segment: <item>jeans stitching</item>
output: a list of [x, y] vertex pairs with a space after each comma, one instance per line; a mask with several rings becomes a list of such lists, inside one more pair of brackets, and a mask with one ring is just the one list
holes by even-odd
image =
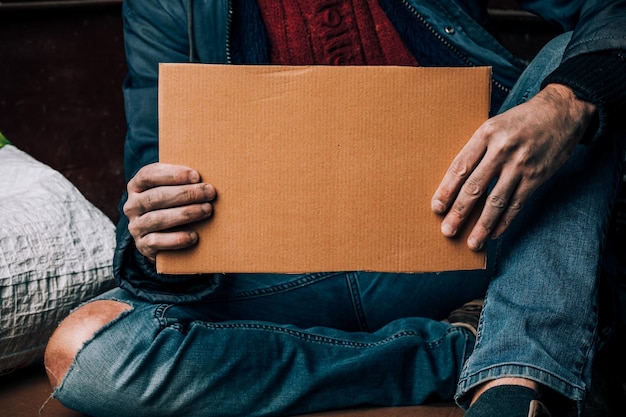
[[[457, 399], [466, 394], [474, 387], [494, 378], [494, 376], [514, 376], [518, 374], [522, 377], [529, 378], [532, 373], [545, 375], [547, 377], [538, 377], [532, 378], [538, 382], [545, 384], [549, 380], [557, 382], [565, 389], [573, 393], [577, 392], [580, 398], [571, 398], [575, 400], [582, 400], [585, 388], [570, 381], [548, 370], [527, 363], [507, 362], [486, 367], [470, 375], [468, 375], [460, 379], [459, 386], [462, 391], [457, 394]], [[517, 373], [513, 372], [512, 369], [517, 369]]]
[[342, 273], [322, 273], [318, 274], [308, 274], [294, 280], [283, 283], [251, 290], [229, 293], [219, 293], [205, 297], [202, 301], [205, 302], [217, 302], [248, 299], [258, 297], [275, 294], [292, 290], [306, 286], [341, 274]]
[[369, 328], [365, 314], [360, 293], [359, 285], [357, 275], [352, 273], [346, 273], [346, 280], [350, 297], [355, 314], [360, 330], [365, 331], [369, 331]]
[[[199, 321], [192, 324], [215, 330], [253, 330], [279, 333], [290, 336], [309, 342], [351, 348], [370, 348], [383, 345], [405, 337], [421, 337], [420, 332], [408, 330], [400, 331], [375, 342], [363, 342], [343, 340], [339, 339], [287, 328], [265, 324], [251, 323], [209, 323]], [[442, 344], [449, 334], [458, 332], [463, 330], [455, 327], [451, 327], [438, 339], [434, 341], [424, 341], [424, 345], [428, 348], [434, 348]]]
[[158, 304], [154, 309], [153, 313], [153, 317], [158, 323], [161, 330], [169, 326], [169, 323], [165, 314], [168, 309], [171, 305], [167, 304]]
[[[598, 333], [599, 329], [598, 324], [590, 329], [591, 336], [589, 341], [584, 343], [587, 347], [583, 357], [585, 360], [579, 367], [578, 377], [581, 381], [585, 380], [584, 376], [586, 372], [591, 372], [592, 359], [600, 337]], [[611, 198], [613, 205], [617, 198], [622, 183], [623, 173], [626, 166], [624, 162], [624, 152], [626, 147], [622, 144], [617, 139], [613, 138], [616, 150], [616, 154], [621, 158], [617, 163], [617, 168], [613, 176], [613, 186]], [[603, 223], [605, 226], [602, 233], [600, 253], [604, 253], [607, 242], [607, 236], [609, 232], [610, 217], [612, 216], [613, 208], [604, 213], [605, 215]], [[597, 289], [599, 284], [601, 269], [601, 265], [598, 265], [596, 288], [596, 301], [593, 306], [593, 313], [597, 324], [599, 320], [599, 315], [598, 311], [599, 305], [599, 293]]]

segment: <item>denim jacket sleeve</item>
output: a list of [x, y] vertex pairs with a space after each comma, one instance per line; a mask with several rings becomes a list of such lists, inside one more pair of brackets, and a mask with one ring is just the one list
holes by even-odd
[[565, 52], [564, 60], [568, 59], [581, 54], [613, 49], [626, 49], [626, 0], [520, 0], [520, 5], [527, 10], [537, 14], [549, 22], [559, 24], [565, 31], [573, 31], [572, 39]]
[[[130, 180], [142, 166], [158, 161], [158, 140], [157, 95], [158, 67], [160, 62], [188, 62], [193, 54], [190, 38], [192, 27], [188, 22], [189, 11], [188, 7], [192, 2], [188, 0], [125, 0], [123, 4], [124, 34], [128, 71], [123, 87], [127, 124], [124, 159], [126, 181]], [[117, 226], [117, 246], [114, 258], [114, 274], [119, 286], [151, 301], [172, 301], [181, 302], [197, 300], [213, 290], [213, 276], [172, 276], [157, 274], [153, 265], [138, 252], [128, 230], [128, 220], [121, 209], [126, 199], [125, 194], [120, 204], [121, 218]], [[200, 4], [211, 2], [206, 0], [195, 2]]]

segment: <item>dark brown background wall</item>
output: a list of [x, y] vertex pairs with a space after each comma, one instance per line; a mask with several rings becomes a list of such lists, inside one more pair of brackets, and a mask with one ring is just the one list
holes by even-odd
[[0, 3], [0, 130], [18, 147], [63, 173], [81, 190], [86, 197], [113, 219], [117, 219], [116, 204], [123, 190], [122, 154], [125, 125], [121, 87], [126, 70], [123, 47], [120, 1], [97, 2], [79, 0], [74, 2], [51, 2], [13, 1]]

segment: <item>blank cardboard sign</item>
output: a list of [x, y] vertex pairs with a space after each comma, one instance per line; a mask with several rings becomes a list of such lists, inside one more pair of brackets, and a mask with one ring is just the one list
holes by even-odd
[[485, 267], [485, 254], [470, 251], [465, 244], [467, 230], [454, 240], [440, 235], [441, 218], [430, 211], [430, 199], [453, 158], [489, 114], [490, 68], [334, 67], [245, 66], [189, 64], [161, 64], [159, 84], [160, 162], [189, 166], [199, 171], [203, 180], [214, 185], [218, 194], [212, 218], [193, 226], [199, 233], [199, 243], [191, 249], [158, 253], [157, 268], [160, 273], [265, 272], [292, 273], [357, 270], [389, 272], [417, 272], [480, 269]]

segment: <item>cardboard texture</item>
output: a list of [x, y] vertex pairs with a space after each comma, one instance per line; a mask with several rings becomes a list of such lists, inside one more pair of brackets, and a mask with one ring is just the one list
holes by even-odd
[[366, 270], [385, 272], [420, 272], [485, 268], [485, 254], [471, 252], [465, 245], [467, 229], [457, 239], [447, 239], [440, 234], [441, 218], [430, 211], [430, 199], [453, 158], [488, 115], [490, 95], [490, 68], [334, 67], [243, 66], [190, 64], [161, 64], [159, 86], [160, 162], [191, 166], [199, 171], [203, 180], [214, 185], [218, 194], [212, 219], [193, 226], [200, 232], [199, 244], [187, 250], [158, 253], [157, 271], [164, 273], [257, 272], [295, 273], [329, 271]]

